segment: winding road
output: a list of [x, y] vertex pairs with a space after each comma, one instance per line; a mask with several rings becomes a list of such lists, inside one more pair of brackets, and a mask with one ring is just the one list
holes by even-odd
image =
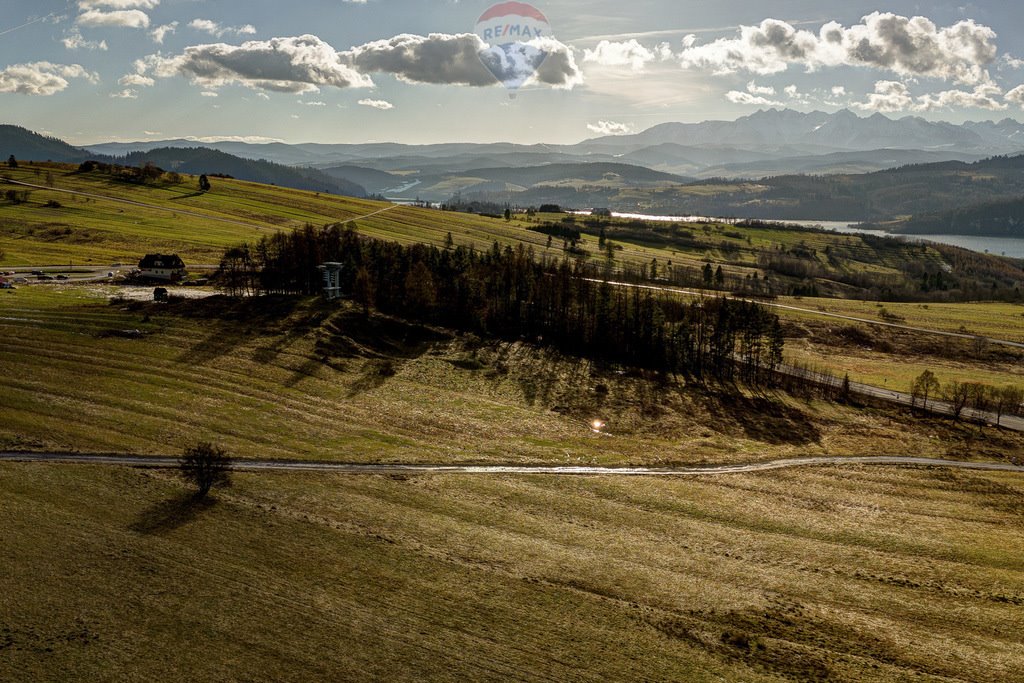
[[[938, 330], [851, 316], [756, 299], [735, 296], [724, 292], [713, 292], [624, 282], [608, 281], [611, 286], [630, 288], [708, 298], [726, 297], [733, 300], [756, 303], [769, 308], [798, 312], [816, 316], [829, 318], [932, 335], [970, 340], [981, 340], [992, 344], [1024, 349], [1024, 343], [967, 333]], [[590, 278], [588, 282], [603, 283], [602, 279]]]
[[[330, 473], [354, 475], [411, 474], [519, 475], [578, 476], [703, 476], [750, 473], [804, 467], [851, 466], [939, 467], [957, 469], [1008, 472], [1024, 474], [1024, 466], [1004, 463], [963, 461], [904, 456], [859, 456], [837, 457], [814, 457], [781, 459], [756, 463], [717, 464], [670, 467], [559, 465], [519, 465], [507, 464], [479, 465], [467, 464], [357, 463], [268, 459], [238, 459], [232, 461], [232, 469], [239, 471], [280, 471]], [[104, 454], [1, 452], [0, 462], [97, 465], [160, 468], [176, 468], [179, 462], [177, 457]]]
[[[911, 407], [916, 407], [934, 414], [953, 416], [955, 411], [952, 405], [944, 401], [930, 398], [924, 406], [919, 399], [917, 402], [911, 394], [851, 381], [850, 390], [855, 394]], [[958, 418], [989, 425], [998, 426], [1013, 431], [1024, 432], [1024, 417], [1004, 414], [1000, 416], [993, 412], [976, 410], [968, 407], [963, 407]], [[833, 384], [838, 378], [789, 366], [782, 366], [776, 370], [787, 375], [803, 378], [816, 384]]]

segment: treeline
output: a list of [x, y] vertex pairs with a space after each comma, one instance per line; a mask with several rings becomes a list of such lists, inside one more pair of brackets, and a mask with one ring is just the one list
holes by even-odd
[[1005, 415], [1024, 416], [1024, 390], [1016, 386], [1010, 385], [999, 387], [976, 382], [964, 382], [952, 380], [943, 385], [931, 370], [926, 370], [913, 381], [911, 387], [912, 404], [927, 410], [932, 400], [940, 399], [946, 403], [954, 420], [959, 420], [965, 409], [969, 408], [980, 413], [993, 413], [996, 417], [996, 423], [998, 426]]
[[540, 257], [524, 246], [501, 248], [496, 242], [488, 251], [458, 246], [445, 249], [419, 244], [409, 246], [359, 236], [353, 229], [334, 226], [318, 229], [309, 226], [303, 230], [264, 237], [256, 245], [236, 247], [225, 253], [218, 276], [224, 288], [231, 294], [289, 293], [310, 295], [322, 291], [321, 263], [342, 263], [341, 289], [367, 311], [372, 307], [383, 312], [499, 338], [528, 340], [576, 355], [705, 380], [744, 381], [754, 386], [768, 383], [782, 363], [784, 340], [778, 317], [757, 303], [720, 299], [690, 302], [669, 293], [611, 285], [582, 260]]
[[935, 234], [968, 235], [1015, 238], [1024, 237], [1024, 198], [1014, 198], [1008, 201], [994, 202], [959, 207], [941, 212], [935, 212], [915, 215], [898, 226], [899, 231], [904, 234]]

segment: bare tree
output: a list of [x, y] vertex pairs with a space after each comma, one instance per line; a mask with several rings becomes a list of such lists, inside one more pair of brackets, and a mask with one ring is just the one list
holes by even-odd
[[185, 450], [179, 462], [181, 476], [189, 483], [197, 486], [197, 498], [204, 498], [213, 487], [226, 487], [230, 485], [230, 459], [224, 450], [208, 442], [201, 442]]
[[971, 384], [954, 381], [948, 382], [943, 391], [943, 398], [949, 402], [954, 420], [959, 420], [960, 417], [970, 398], [972, 391]]
[[1008, 414], [1013, 415], [1020, 412], [1021, 404], [1024, 399], [1024, 391], [1017, 387], [1011, 386], [1000, 388], [992, 389], [992, 404], [997, 418], [996, 422], [997, 426], [1001, 423], [1001, 418]]
[[935, 395], [940, 389], [940, 384], [937, 378], [931, 370], [926, 370], [914, 380], [911, 390], [912, 400], [912, 405], [917, 405], [917, 401], [921, 399], [921, 405], [924, 410], [927, 410], [929, 396]]
[[991, 404], [993, 389], [987, 385], [979, 383], [968, 383], [968, 401], [971, 408], [976, 411], [983, 413], [989, 411]]

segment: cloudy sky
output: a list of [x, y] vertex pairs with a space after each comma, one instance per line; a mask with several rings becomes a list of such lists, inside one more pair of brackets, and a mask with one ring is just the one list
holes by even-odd
[[[515, 41], [519, 49], [504, 54], [486, 30], [510, 24], [502, 10], [477, 26], [494, 1], [449, 0], [0, 0], [0, 122], [18, 124], [78, 143], [184, 137], [327, 142], [394, 141], [398, 142], [491, 141], [569, 143], [597, 135], [638, 131], [662, 122], [733, 119], [765, 107], [919, 116], [952, 121], [1024, 117], [1024, 6], [1005, 0], [918, 3], [893, 0], [884, 5], [834, 0], [717, 0], [554, 0], [531, 3], [547, 18], [527, 17], [530, 34]], [[547, 55], [535, 71], [538, 53]]]

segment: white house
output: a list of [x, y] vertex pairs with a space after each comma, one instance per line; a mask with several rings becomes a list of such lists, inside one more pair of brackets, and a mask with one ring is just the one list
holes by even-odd
[[186, 273], [185, 264], [178, 255], [148, 254], [140, 261], [139, 268], [141, 277], [158, 280], [169, 281], [177, 281], [184, 277]]

